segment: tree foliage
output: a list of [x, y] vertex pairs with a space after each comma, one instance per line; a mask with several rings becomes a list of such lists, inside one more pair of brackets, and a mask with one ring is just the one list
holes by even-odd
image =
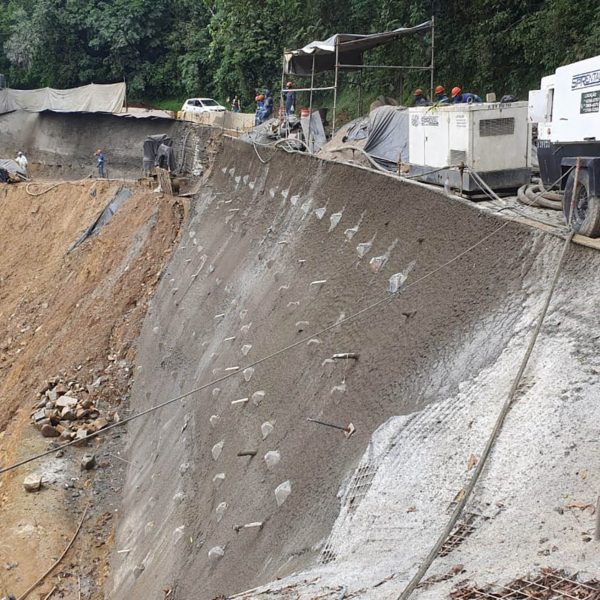
[[[258, 87], [279, 87], [283, 49], [298, 47], [314, 39], [323, 39], [335, 32], [369, 33], [420, 22], [436, 14], [436, 81], [449, 87], [457, 84], [482, 94], [489, 92], [523, 94], [558, 66], [597, 54], [600, 43], [600, 3], [573, 3], [569, 0], [319, 0], [267, 0], [258, 3], [247, 0], [31, 0], [0, 0], [3, 18], [0, 23], [0, 72], [5, 72], [12, 87], [68, 87], [94, 82], [127, 81], [130, 98], [173, 98], [206, 93], [222, 98], [238, 93], [249, 103]], [[367, 72], [362, 83], [378, 93], [407, 95], [412, 86], [428, 87], [428, 76], [422, 72], [411, 73], [402, 78], [392, 72]], [[401, 64], [428, 63], [427, 39], [410, 39], [372, 52], [371, 61]]]

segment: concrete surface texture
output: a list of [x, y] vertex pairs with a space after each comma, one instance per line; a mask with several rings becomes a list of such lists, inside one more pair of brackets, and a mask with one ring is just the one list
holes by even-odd
[[[129, 469], [108, 594], [112, 598], [168, 597], [210, 599], [267, 584], [243, 597], [338, 598], [342, 592], [365, 598], [395, 598], [436, 539], [483, 446], [514, 376], [562, 245], [561, 239], [500, 219], [423, 187], [304, 156], [268, 152], [228, 139], [192, 207], [189, 222], [151, 306], [140, 337], [132, 407], [137, 412], [182, 394], [191, 394], [129, 427]], [[592, 397], [598, 366], [593, 351], [597, 309], [596, 254], [573, 247], [542, 337], [484, 478], [467, 510], [474, 525], [465, 542], [434, 563], [429, 575], [445, 574], [458, 563], [464, 563], [464, 574], [418, 590], [418, 595], [441, 598], [460, 579], [486, 583], [547, 564], [573, 569], [592, 568], [591, 510], [568, 508], [570, 498], [592, 502], [596, 487]], [[339, 431], [306, 421], [310, 417], [357, 429], [349, 440]], [[494, 231], [494, 235], [443, 269], [436, 270]], [[333, 359], [333, 354], [358, 353], [358, 360]], [[407, 288], [400, 296], [389, 292], [405, 281]], [[591, 278], [589, 297], [579, 290]]]
[[13, 158], [19, 150], [28, 156], [30, 173], [34, 176], [60, 179], [98, 176], [94, 154], [97, 149], [102, 149], [106, 157], [106, 173], [108, 178], [137, 178], [142, 176], [143, 150], [144, 139], [149, 135], [166, 133], [173, 138], [178, 167], [185, 173], [199, 175], [207, 164], [211, 132], [207, 127], [166, 118], [140, 118], [98, 113], [30, 113], [21, 111], [0, 115], [0, 146], [2, 157]]

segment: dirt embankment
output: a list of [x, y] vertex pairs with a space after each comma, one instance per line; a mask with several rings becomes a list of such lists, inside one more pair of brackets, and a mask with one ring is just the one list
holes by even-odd
[[[153, 302], [141, 336], [138, 358], [144, 375], [136, 380], [131, 407], [141, 410], [197, 388], [230, 373], [237, 373], [130, 427], [128, 460], [132, 461], [124, 494], [124, 516], [118, 532], [114, 555], [111, 598], [149, 598], [171, 589], [176, 598], [210, 599], [261, 584], [311, 565], [318, 559], [340, 509], [339, 490], [350, 477], [375, 430], [391, 416], [412, 414], [459, 391], [459, 385], [495, 363], [507, 346], [534, 291], [522, 281], [558, 250], [560, 241], [515, 224], [506, 225], [475, 250], [393, 300], [387, 291], [394, 281], [416, 281], [499, 227], [501, 221], [430, 190], [337, 164], [258, 149], [264, 164], [250, 146], [228, 140], [200, 196], [193, 204], [190, 222]], [[340, 432], [307, 422], [307, 416], [358, 428], [347, 442]], [[376, 308], [325, 333], [319, 331], [380, 300]], [[292, 494], [278, 507], [274, 490], [289, 481]], [[334, 353], [356, 352], [358, 360], [333, 360]], [[247, 366], [290, 345], [294, 346], [247, 370]], [[279, 453], [279, 463], [266, 465], [266, 453]], [[262, 527], [239, 528], [249, 523], [262, 523]]]
[[[58, 184], [46, 183], [31, 187], [32, 196], [24, 185], [0, 187], [0, 432], [0, 463], [3, 467], [48, 448], [54, 441], [43, 437], [29, 422], [30, 411], [50, 379], [59, 375], [65, 382], [78, 381], [104, 412], [114, 411], [127, 416], [127, 397], [133, 373], [136, 340], [141, 321], [179, 231], [184, 207], [173, 199], [162, 198], [131, 182], [132, 195], [108, 224], [71, 253], [67, 251], [104, 208], [122, 184], [97, 181]], [[78, 598], [79, 589], [85, 598], [102, 598], [101, 585], [106, 573], [106, 556], [116, 509], [120, 473], [125, 464], [119, 456], [119, 434], [112, 434], [107, 442], [92, 441], [87, 449], [74, 448], [0, 476], [0, 593], [20, 594], [47, 569], [64, 549], [86, 505], [90, 505], [78, 544], [58, 570], [32, 597], [57, 584], [63, 598]], [[44, 476], [43, 490], [33, 495], [23, 491], [22, 479], [31, 472]], [[79, 463], [83, 452], [96, 452], [98, 467], [94, 472], [81, 473]]]

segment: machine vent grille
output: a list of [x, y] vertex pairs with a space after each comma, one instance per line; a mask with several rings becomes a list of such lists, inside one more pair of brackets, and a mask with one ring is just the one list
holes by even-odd
[[514, 134], [515, 124], [514, 118], [497, 118], [495, 119], [484, 119], [479, 122], [479, 129], [480, 137], [496, 136], [505, 135], [510, 135]]
[[466, 163], [467, 159], [467, 155], [466, 151], [450, 149], [449, 164], [452, 165], [457, 165], [461, 163]]

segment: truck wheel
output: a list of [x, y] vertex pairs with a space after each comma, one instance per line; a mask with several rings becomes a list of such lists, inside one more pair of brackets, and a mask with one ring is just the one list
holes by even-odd
[[575, 170], [572, 171], [568, 177], [563, 198], [563, 211], [566, 221], [571, 224], [575, 232], [588, 237], [593, 238], [600, 237], [600, 197], [589, 195], [589, 174], [587, 169], [580, 169], [577, 184], [575, 191], [575, 207], [571, 218], [571, 207], [573, 200], [573, 190], [575, 186]]

